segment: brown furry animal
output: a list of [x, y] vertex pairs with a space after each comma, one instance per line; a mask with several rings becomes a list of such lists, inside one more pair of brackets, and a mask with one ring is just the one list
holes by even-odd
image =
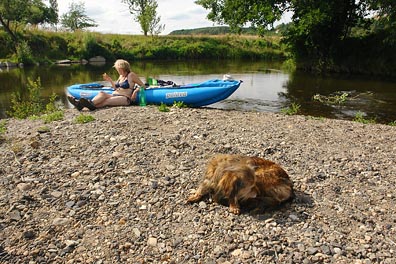
[[191, 195], [186, 202], [192, 203], [200, 201], [207, 195], [211, 195], [214, 201], [218, 203], [227, 202], [231, 213], [240, 214], [240, 204], [260, 206], [261, 207], [274, 207], [294, 197], [293, 186], [288, 174], [277, 164], [271, 161], [262, 158], [237, 155], [220, 154], [212, 158], [209, 162], [204, 178], [195, 194]]

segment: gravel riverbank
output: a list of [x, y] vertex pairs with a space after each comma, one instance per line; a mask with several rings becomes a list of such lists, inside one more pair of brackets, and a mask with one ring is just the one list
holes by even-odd
[[[396, 263], [396, 127], [367, 124], [338, 120], [317, 120], [302, 116], [287, 116], [280, 114], [229, 111], [209, 109], [174, 109], [170, 112], [160, 112], [156, 106], [143, 107], [121, 107], [104, 109], [89, 113], [97, 120], [86, 124], [75, 124], [74, 119], [80, 113], [73, 109], [65, 110], [65, 120], [48, 124], [37, 121], [8, 119], [6, 134], [0, 144], [0, 263], [7, 263]], [[278, 162], [289, 174], [294, 183], [297, 196], [295, 200], [274, 211], [245, 212], [239, 216], [231, 214], [226, 206], [206, 202], [190, 205], [185, 202], [190, 193], [198, 186], [208, 160], [216, 153], [233, 153], [258, 156]]]

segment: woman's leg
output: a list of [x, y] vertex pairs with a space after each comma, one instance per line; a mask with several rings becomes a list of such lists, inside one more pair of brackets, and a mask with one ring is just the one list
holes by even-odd
[[110, 106], [127, 106], [130, 104], [128, 98], [127, 98], [124, 96], [112, 96], [108, 97], [100, 103], [98, 104], [95, 103], [95, 106], [99, 108], [101, 107]]
[[98, 108], [103, 107], [101, 106], [106, 99], [113, 97], [111, 94], [107, 94], [107, 93], [101, 91], [101, 92], [98, 93], [92, 100], [93, 104]]

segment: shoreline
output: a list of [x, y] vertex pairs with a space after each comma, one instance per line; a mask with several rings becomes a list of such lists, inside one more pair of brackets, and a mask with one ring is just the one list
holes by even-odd
[[[45, 124], [41, 121], [7, 119], [7, 131], [0, 143], [0, 150], [3, 156], [0, 162], [0, 227], [0, 260], [11, 263], [40, 262], [69, 263], [115, 263], [286, 263], [394, 263], [396, 259], [396, 210], [394, 206], [396, 199], [396, 127], [378, 124], [363, 124], [351, 121], [327, 119], [316, 120], [306, 117], [264, 112], [246, 112], [205, 108], [173, 109], [169, 112], [160, 112], [156, 106], [142, 107], [115, 107], [89, 112], [97, 120], [83, 125], [72, 122], [80, 113], [73, 109], [65, 110], [65, 120]], [[238, 216], [229, 213], [227, 207], [206, 201], [191, 205], [185, 203], [189, 194], [198, 186], [209, 158], [218, 152], [258, 156], [277, 162], [287, 171], [294, 184], [298, 196], [295, 200], [274, 211], [244, 212]], [[47, 126], [49, 131], [39, 129]]]

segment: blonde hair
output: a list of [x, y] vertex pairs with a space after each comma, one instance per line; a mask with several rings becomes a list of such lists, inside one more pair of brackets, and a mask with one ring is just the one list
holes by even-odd
[[116, 60], [113, 67], [117, 69], [117, 68], [119, 69], [123, 69], [128, 72], [130, 72], [130, 64], [125, 60], [119, 59], [117, 60]]

